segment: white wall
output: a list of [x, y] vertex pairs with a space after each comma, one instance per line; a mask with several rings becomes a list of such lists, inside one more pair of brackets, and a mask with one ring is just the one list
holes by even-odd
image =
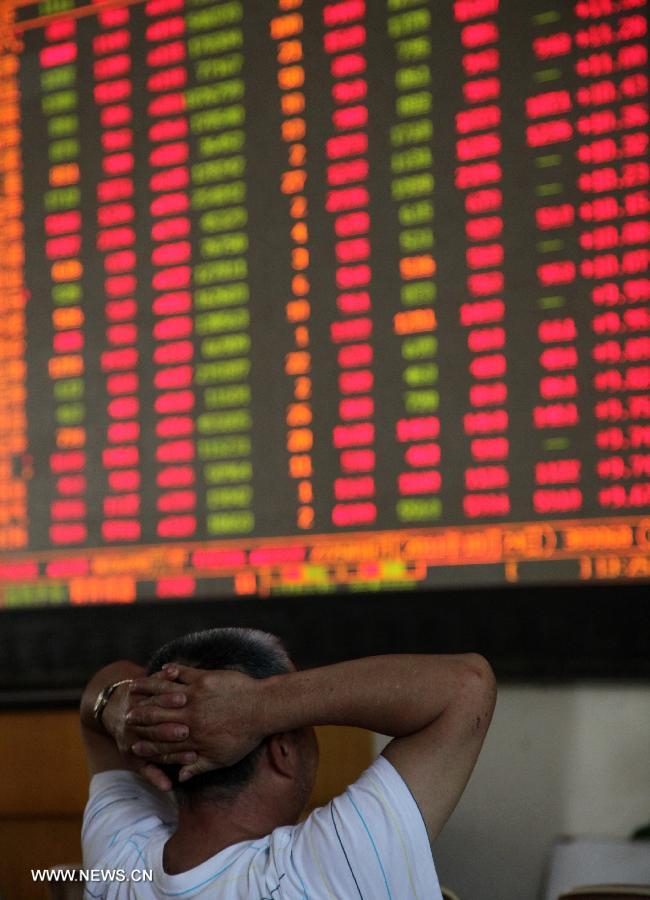
[[[650, 821], [650, 688], [643, 686], [578, 685], [554, 687], [501, 686], [493, 722], [471, 782], [433, 850], [441, 882], [453, 887], [463, 900], [538, 900], [547, 854], [555, 837], [562, 835], [601, 835], [626, 837], [637, 827]], [[378, 750], [385, 741], [378, 737]]]

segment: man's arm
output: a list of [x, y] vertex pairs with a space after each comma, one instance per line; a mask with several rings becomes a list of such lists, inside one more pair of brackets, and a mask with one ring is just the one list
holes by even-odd
[[[129, 689], [129, 683], [121, 684], [114, 690], [102, 712], [100, 721], [96, 720], [93, 712], [99, 693], [110, 685], [123, 681], [130, 682], [144, 675], [144, 669], [135, 663], [124, 660], [110, 664], [96, 673], [85, 688], [80, 705], [81, 732], [90, 776], [107, 770], [126, 769], [137, 771], [162, 790], [170, 790], [171, 782], [158, 767], [134, 756], [129, 750], [135, 736], [127, 730], [126, 717], [134, 702], [134, 698]], [[185, 738], [187, 734], [186, 725], [166, 726], [166, 739], [172, 741]], [[190, 761], [195, 758], [194, 754], [181, 754], [176, 761]], [[168, 697], [164, 702], [170, 702]]]
[[[395, 737], [383, 753], [408, 785], [421, 811], [431, 840], [436, 837], [459, 799], [474, 766], [490, 721], [495, 701], [495, 681], [488, 663], [482, 657], [472, 654], [460, 656], [394, 655], [367, 658], [257, 681], [235, 672], [207, 672], [180, 666], [168, 667], [167, 674], [178, 679], [176, 684], [138, 680], [134, 688], [152, 696], [128, 715], [137, 733], [145, 739], [134, 746], [136, 752], [162, 762], [161, 755], [177, 749], [197, 750], [198, 762], [185, 768], [185, 777], [221, 765], [230, 765], [246, 754], [266, 736], [316, 724], [345, 725], [365, 728]], [[172, 721], [187, 723], [191, 737], [176, 748], [166, 743], [158, 731], [159, 723]], [[172, 711], [158, 707], [161, 694], [182, 691], [188, 706]]]
[[494, 677], [487, 662], [477, 655], [455, 656], [399, 655], [363, 659], [276, 679], [266, 684], [267, 729], [275, 724], [283, 731], [309, 723], [351, 725], [368, 729], [394, 737], [382, 753], [399, 773], [411, 791], [421, 811], [431, 840], [437, 836], [456, 805], [472, 772], [491, 719], [496, 697]]

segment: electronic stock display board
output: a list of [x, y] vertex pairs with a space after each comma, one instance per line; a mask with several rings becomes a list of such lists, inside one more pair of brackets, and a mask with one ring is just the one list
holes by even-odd
[[0, 33], [0, 607], [164, 599], [645, 578], [650, 573], [650, 251], [646, 0], [337, 0], [97, 0], [2, 0]]

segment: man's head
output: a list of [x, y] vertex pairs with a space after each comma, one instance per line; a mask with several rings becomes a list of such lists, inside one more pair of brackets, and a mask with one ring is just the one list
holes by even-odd
[[[302, 810], [312, 789], [318, 760], [318, 749], [312, 728], [295, 732], [271, 736], [235, 765], [198, 775], [183, 783], [177, 781], [178, 766], [164, 767], [172, 779], [179, 802], [199, 802], [222, 803], [234, 800], [246, 787], [255, 784], [261, 790], [272, 782], [272, 791], [284, 790], [291, 805], [296, 807], [296, 815]], [[240, 628], [217, 628], [186, 635], [168, 642], [153, 655], [147, 667], [148, 675], [158, 671], [168, 662], [209, 670], [234, 670], [259, 679], [293, 672], [295, 668], [281, 640], [274, 635], [254, 629]]]

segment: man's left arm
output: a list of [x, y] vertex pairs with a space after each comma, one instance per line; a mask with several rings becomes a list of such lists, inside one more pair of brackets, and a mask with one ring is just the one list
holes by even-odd
[[[126, 722], [126, 714], [141, 698], [130, 691], [130, 681], [144, 673], [141, 667], [129, 661], [120, 661], [103, 668], [93, 676], [83, 693], [80, 712], [82, 734], [88, 765], [92, 779], [81, 831], [84, 865], [89, 868], [121, 868], [134, 846], [132, 834], [139, 829], [154, 829], [162, 825], [171, 827], [177, 815], [169, 797], [170, 780], [157, 765], [142, 766], [129, 750], [134, 739]], [[172, 740], [177, 727], [169, 734]]]
[[[144, 668], [130, 661], [122, 660], [104, 667], [95, 674], [86, 687], [82, 696], [80, 709], [81, 731], [85, 749], [88, 768], [91, 776], [104, 771], [125, 769], [137, 772], [161, 790], [170, 790], [171, 782], [158, 766], [144, 763], [130, 752], [130, 747], [136, 738], [126, 724], [126, 717], [139, 698], [130, 692], [130, 681], [144, 675]], [[187, 726], [170, 723], [168, 741], [183, 740], [187, 735]], [[95, 713], [96, 704], [101, 693], [116, 684], [98, 717]], [[176, 762], [183, 764], [185, 758], [189, 758], [188, 753], [179, 753]], [[179, 701], [169, 700], [171, 707]]]

